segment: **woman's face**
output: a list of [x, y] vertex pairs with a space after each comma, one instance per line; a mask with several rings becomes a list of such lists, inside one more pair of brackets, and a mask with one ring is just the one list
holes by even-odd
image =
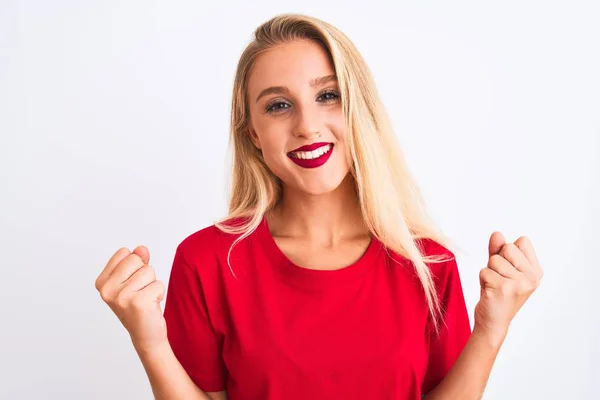
[[[324, 49], [313, 41], [299, 40], [274, 47], [258, 58], [250, 73], [248, 84], [248, 97], [250, 116], [249, 133], [255, 145], [261, 149], [266, 164], [288, 187], [306, 193], [316, 195], [332, 191], [338, 187], [350, 170], [345, 157], [345, 140], [344, 123], [339, 91], [334, 70]], [[300, 147], [308, 145], [310, 151], [297, 151]]]

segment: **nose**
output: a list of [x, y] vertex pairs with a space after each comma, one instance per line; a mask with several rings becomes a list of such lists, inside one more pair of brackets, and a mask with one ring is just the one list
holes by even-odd
[[320, 122], [318, 112], [311, 111], [309, 107], [298, 107], [295, 116], [295, 123], [293, 128], [293, 132], [294, 136], [299, 137], [303, 137], [307, 139], [312, 139], [320, 136]]

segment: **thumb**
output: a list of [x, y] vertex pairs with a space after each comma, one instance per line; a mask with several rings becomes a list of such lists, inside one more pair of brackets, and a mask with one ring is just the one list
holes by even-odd
[[133, 251], [134, 254], [136, 254], [143, 260], [144, 264], [148, 264], [150, 259], [150, 256], [149, 251], [147, 247], [143, 245], [138, 245]]
[[498, 254], [502, 248], [506, 243], [506, 241], [504, 235], [500, 232], [497, 231], [493, 232], [490, 238], [488, 249], [489, 253], [489, 257], [490, 257], [495, 254]]

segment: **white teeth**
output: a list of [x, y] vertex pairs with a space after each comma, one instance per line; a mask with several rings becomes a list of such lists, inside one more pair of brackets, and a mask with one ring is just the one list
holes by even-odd
[[332, 144], [330, 144], [319, 148], [312, 151], [304, 152], [306, 151], [295, 152], [291, 153], [292, 156], [296, 158], [303, 159], [314, 159], [319, 157], [328, 152], [329, 152], [332, 147]]

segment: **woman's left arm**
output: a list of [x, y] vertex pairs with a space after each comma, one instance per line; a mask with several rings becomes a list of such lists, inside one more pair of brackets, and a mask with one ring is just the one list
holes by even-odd
[[489, 259], [487, 267], [480, 270], [481, 298], [475, 309], [475, 319], [473, 331], [465, 346], [446, 376], [424, 399], [429, 400], [481, 400], [496, 357], [505, 338], [511, 321], [522, 306], [540, 283], [543, 272], [530, 241], [525, 235], [513, 243], [506, 243], [503, 235], [499, 232], [494, 232], [491, 236], [489, 244]]
[[503, 341], [503, 337], [495, 337], [475, 328], [469, 339], [453, 366], [445, 377], [424, 399], [429, 400], [442, 400], [453, 399], [478, 400], [482, 398], [486, 386], [495, 360]]

